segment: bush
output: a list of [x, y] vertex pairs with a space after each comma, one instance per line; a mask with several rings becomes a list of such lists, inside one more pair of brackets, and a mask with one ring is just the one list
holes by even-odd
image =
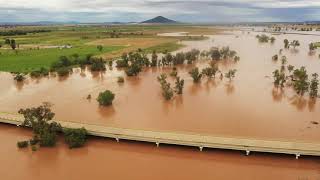
[[56, 132], [46, 131], [47, 132], [43, 132], [41, 135], [41, 138], [39, 142], [40, 142], [40, 146], [43, 147], [51, 147], [55, 146], [56, 142]]
[[120, 83], [124, 83], [124, 78], [122, 77], [118, 77], [118, 78], [117, 82]]
[[61, 76], [65, 76], [70, 75], [68, 74], [72, 71], [70, 67], [63, 67], [59, 68], [56, 70], [58, 75]]
[[102, 59], [92, 59], [91, 71], [104, 71], [106, 70], [105, 63]]
[[103, 106], [107, 106], [112, 105], [112, 101], [113, 101], [115, 97], [115, 93], [114, 95], [111, 91], [107, 90], [105, 91], [100, 93], [97, 99], [97, 100], [99, 103], [99, 105]]
[[20, 148], [24, 148], [28, 147], [28, 141], [20, 141], [18, 142], [17, 143], [17, 147]]
[[39, 140], [35, 138], [30, 140], [29, 141], [30, 145], [32, 145], [32, 146], [37, 144], [39, 141]]
[[64, 136], [65, 138], [65, 142], [68, 144], [69, 148], [75, 148], [82, 147], [86, 142], [86, 140], [87, 132], [85, 128], [75, 129], [67, 128], [63, 130]]
[[198, 66], [197, 68], [192, 69], [189, 73], [193, 79], [194, 82], [196, 83], [200, 82], [202, 75], [199, 71], [199, 70]]
[[128, 76], [136, 76], [140, 73], [142, 69], [140, 65], [136, 64], [131, 64], [133, 65], [129, 66], [129, 68], [125, 71]]
[[25, 80], [25, 75], [21, 73], [17, 73], [19, 74], [15, 74], [14, 80], [18, 81], [19, 82], [23, 82], [21, 81]]

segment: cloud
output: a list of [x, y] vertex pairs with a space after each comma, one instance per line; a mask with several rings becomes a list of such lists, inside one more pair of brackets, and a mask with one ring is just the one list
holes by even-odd
[[0, 0], [0, 22], [19, 22], [42, 21], [65, 21], [96, 22], [119, 21], [141, 21], [157, 15], [162, 15], [179, 21], [188, 22], [224, 22], [247, 21], [292, 21], [319, 20], [320, 0], [198, 0], [129, 0], [39, 0]]

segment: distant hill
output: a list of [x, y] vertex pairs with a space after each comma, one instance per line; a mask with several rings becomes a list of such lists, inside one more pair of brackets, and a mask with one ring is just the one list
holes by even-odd
[[158, 16], [152, 19], [147, 20], [140, 23], [156, 24], [171, 24], [178, 23], [178, 22], [164, 17], [162, 16]]

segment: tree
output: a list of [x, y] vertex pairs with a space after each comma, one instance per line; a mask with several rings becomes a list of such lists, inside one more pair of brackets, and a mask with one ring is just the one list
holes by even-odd
[[183, 79], [180, 79], [180, 77], [176, 77], [175, 88], [175, 92], [178, 94], [182, 94], [183, 93], [184, 81]]
[[312, 51], [317, 49], [317, 47], [315, 43], [310, 43], [309, 46], [309, 50]]
[[51, 111], [51, 105], [48, 103], [43, 103], [43, 105], [34, 108], [20, 109], [18, 112], [24, 116], [24, 119], [23, 126], [27, 126], [32, 128], [34, 136], [33, 139], [40, 142], [40, 146], [46, 146], [51, 147], [55, 145], [56, 144], [56, 140], [57, 132], [62, 130], [62, 129], [61, 125], [53, 121], [52, 120], [55, 114]]
[[294, 46], [292, 47], [296, 48], [296, 46], [300, 46], [300, 42], [297, 40], [293, 40], [290, 44], [289, 46]]
[[10, 42], [10, 46], [14, 51], [16, 48], [16, 41], [13, 39], [12, 38]]
[[318, 95], [318, 90], [319, 82], [318, 77], [320, 76], [316, 73], [312, 74], [312, 79], [310, 85], [310, 92], [309, 94], [311, 98], [316, 98]]
[[309, 90], [309, 85], [310, 83], [308, 81], [308, 75], [306, 71], [305, 67], [302, 67], [299, 69], [294, 70], [293, 75], [293, 85], [294, 89], [297, 93], [298, 94], [302, 96]]
[[64, 128], [63, 131], [65, 139], [65, 141], [69, 146], [69, 148], [76, 148], [81, 147], [86, 143], [87, 137], [86, 139], [87, 133], [87, 132], [85, 128], [74, 129], [68, 128]]
[[221, 59], [221, 55], [219, 50], [217, 49], [213, 49], [210, 51], [211, 57], [211, 59], [214, 60], [220, 60]]
[[278, 59], [278, 55], [277, 54], [273, 56], [272, 59], [273, 61], [277, 61]]
[[235, 76], [235, 74], [237, 70], [235, 69], [231, 69], [233, 70], [229, 70], [225, 75], [225, 77], [229, 79], [230, 82]]
[[14, 80], [19, 81], [17, 82], [21, 82], [25, 80], [25, 74], [21, 73], [16, 73], [18, 74], [15, 74]]
[[271, 43], [274, 43], [276, 39], [273, 37], [271, 37], [270, 40]]
[[285, 39], [284, 42], [284, 46], [285, 48], [289, 48], [289, 43], [288, 39]]
[[110, 90], [106, 90], [106, 91], [99, 93], [99, 95], [97, 99], [98, 102], [100, 106], [107, 106], [112, 105], [112, 103], [115, 97], [115, 93], [114, 95]]
[[157, 66], [158, 61], [158, 57], [156, 51], [154, 50], [152, 54], [151, 61], [151, 66], [153, 67]]
[[274, 85], [277, 87], [281, 86], [279, 87], [283, 88], [284, 86], [285, 81], [286, 83], [286, 76], [284, 72], [283, 71], [275, 70], [273, 73], [274, 81]]
[[141, 66], [137, 63], [134, 63], [132, 64], [128, 67], [126, 71], [125, 71], [128, 76], [137, 76], [142, 70]]
[[169, 83], [166, 81], [167, 77], [167, 75], [165, 74], [161, 74], [161, 75], [157, 77], [157, 79], [161, 86], [162, 92], [163, 97], [167, 100], [170, 100], [173, 96], [174, 91], [173, 90], [171, 87], [170, 83]]
[[193, 79], [193, 82], [196, 83], [200, 82], [202, 75], [199, 71], [199, 68], [197, 67], [193, 69], [189, 72], [189, 73]]
[[213, 76], [214, 78], [216, 74], [219, 70], [217, 66], [213, 65], [214, 66], [208, 67], [203, 69], [202, 72], [203, 75], [208, 77], [210, 80]]
[[98, 45], [97, 48], [100, 52], [103, 50], [103, 46], [102, 45]]

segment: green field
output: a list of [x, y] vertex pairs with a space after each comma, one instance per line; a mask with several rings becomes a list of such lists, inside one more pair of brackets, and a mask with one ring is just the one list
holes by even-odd
[[[198, 37], [194, 38], [186, 37], [160, 37], [156, 35], [159, 33], [176, 32], [187, 31], [191, 34], [210, 34], [215, 33], [215, 29], [204, 27], [197, 27], [181, 25], [154, 25], [150, 26], [144, 25], [128, 25], [112, 26], [96, 25], [86, 26], [35, 26], [19, 27], [0, 29], [0, 31], [21, 30], [51, 30], [51, 32], [31, 33], [26, 35], [4, 36], [0, 36], [0, 45], [3, 45], [0, 49], [0, 71], [15, 72], [29, 72], [44, 67], [48, 68], [55, 61], [61, 56], [70, 56], [77, 53], [81, 58], [88, 54], [97, 55], [106, 59], [118, 57], [124, 52], [135, 50], [139, 48], [144, 49], [148, 52], [155, 50], [162, 52], [166, 50], [173, 51], [183, 47], [182, 45], [177, 43], [182, 40], [202, 40], [206, 37]], [[12, 50], [9, 45], [5, 45], [5, 38], [14, 39], [19, 46], [16, 50]], [[72, 45], [71, 49], [63, 49], [48, 47], [51, 46], [63, 46], [66, 45]], [[103, 50], [99, 51], [96, 46], [100, 44], [92, 42], [102, 42]], [[113, 33], [117, 37], [112, 37]]]
[[55, 61], [61, 56], [70, 56], [74, 54], [78, 54], [81, 58], [89, 54], [94, 54], [98, 55], [99, 54], [106, 53], [124, 48], [125, 47], [119, 46], [104, 47], [101, 52], [94, 46], [82, 46], [78, 47], [69, 49], [60, 49], [56, 48], [48, 49], [30, 50], [26, 50], [16, 51], [19, 53], [15, 53], [15, 51], [6, 51], [0, 50], [1, 53], [0, 58], [0, 71], [19, 72], [28, 72], [39, 69], [42, 67], [49, 68], [51, 64]]

